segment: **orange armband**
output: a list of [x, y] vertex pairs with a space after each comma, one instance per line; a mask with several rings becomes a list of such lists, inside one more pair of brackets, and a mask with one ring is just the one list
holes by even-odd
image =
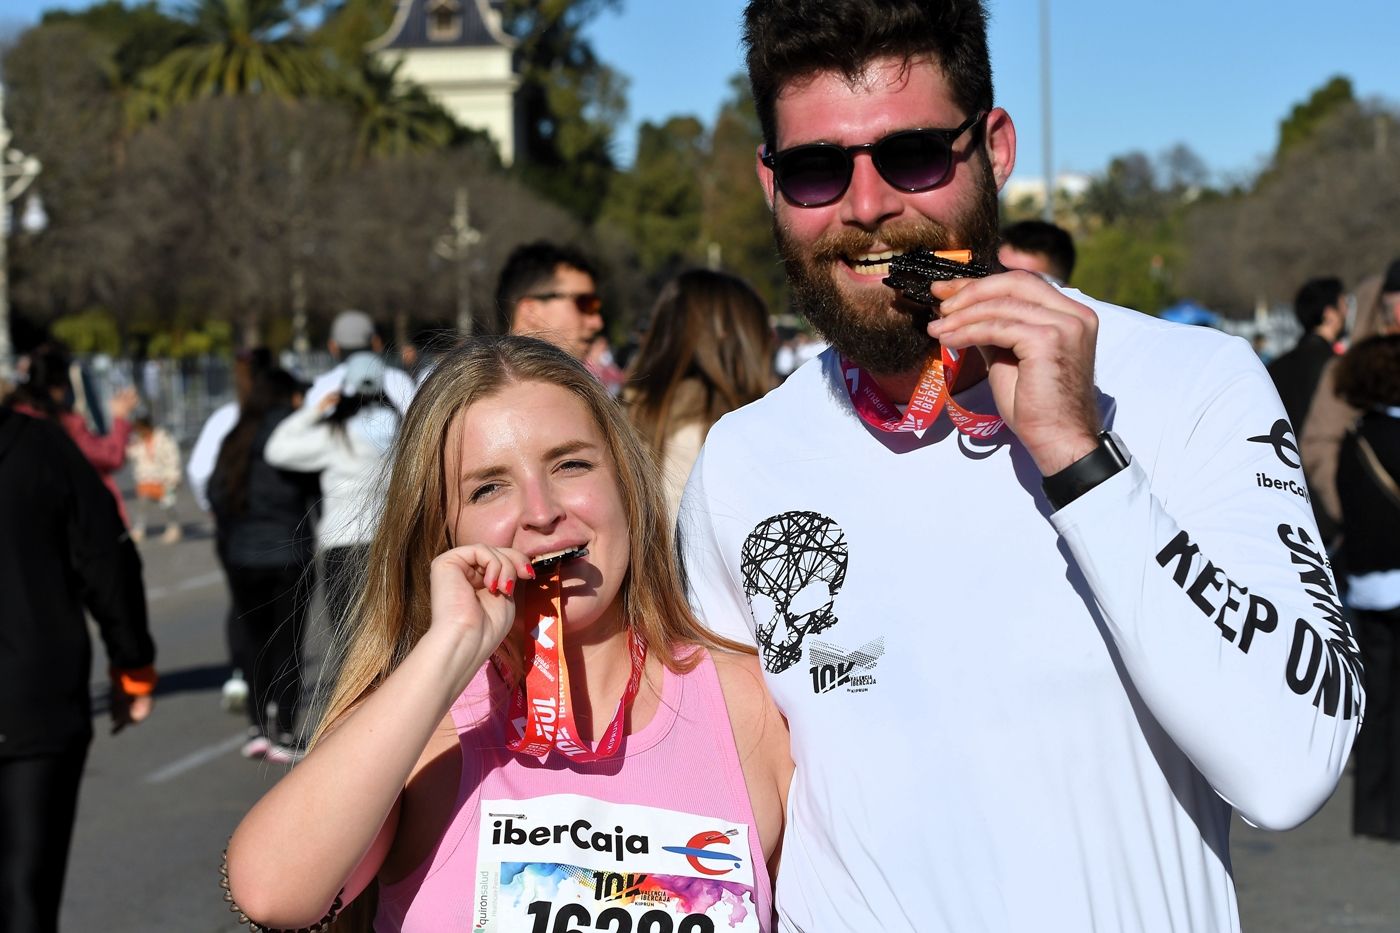
[[122, 670], [114, 667], [109, 669], [109, 675], [112, 683], [128, 696], [147, 696], [153, 693], [158, 677], [153, 664], [139, 669]]

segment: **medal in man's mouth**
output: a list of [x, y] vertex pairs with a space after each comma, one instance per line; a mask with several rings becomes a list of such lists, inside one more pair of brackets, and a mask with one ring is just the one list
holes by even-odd
[[921, 248], [916, 248], [893, 258], [888, 264], [889, 274], [883, 281], [902, 298], [921, 305], [933, 305], [936, 301], [931, 292], [933, 282], [972, 277], [984, 277], [992, 271], [988, 266], [974, 261], [972, 251], [963, 249], [931, 251]]

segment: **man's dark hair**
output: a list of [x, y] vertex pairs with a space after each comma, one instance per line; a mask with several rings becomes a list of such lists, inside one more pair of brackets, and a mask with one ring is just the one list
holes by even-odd
[[1294, 314], [1306, 333], [1310, 332], [1322, 324], [1325, 309], [1338, 304], [1344, 291], [1343, 282], [1338, 278], [1332, 277], [1310, 279], [1298, 290], [1294, 303]]
[[597, 281], [599, 277], [591, 260], [577, 249], [541, 240], [519, 246], [508, 257], [498, 277], [496, 300], [498, 311], [507, 328], [511, 325], [516, 306], [521, 299], [552, 281], [559, 266], [566, 266], [585, 273]]
[[993, 86], [987, 39], [986, 16], [982, 0], [751, 0], [745, 10], [743, 35], [750, 81], [765, 143], [771, 149], [776, 146], [775, 100], [780, 90], [793, 80], [825, 72], [837, 72], [854, 82], [871, 61], [889, 56], [907, 61], [931, 53], [948, 80], [954, 101], [968, 116], [993, 108]]
[[1076, 252], [1072, 237], [1067, 231], [1053, 223], [1033, 219], [1018, 222], [1005, 227], [1002, 232], [1002, 242], [1020, 252], [1045, 256], [1050, 266], [1049, 272], [1063, 284], [1068, 284], [1076, 262]]

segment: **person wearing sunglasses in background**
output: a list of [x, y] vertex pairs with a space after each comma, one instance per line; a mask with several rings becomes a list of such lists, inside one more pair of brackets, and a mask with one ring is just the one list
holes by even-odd
[[[749, 74], [764, 138], [757, 165], [796, 306], [833, 346], [763, 398], [712, 426], [685, 493], [678, 524], [693, 605], [716, 631], [756, 645], [770, 689], [790, 724], [795, 764], [777, 905], [781, 930], [986, 931], [1239, 930], [1228, 852], [1232, 808], [1260, 827], [1286, 829], [1308, 818], [1334, 791], [1365, 706], [1356, 643], [1341, 613], [1280, 399], [1248, 343], [1209, 329], [1168, 324], [997, 265], [999, 189], [1013, 170], [1017, 140], [1011, 117], [994, 103], [983, 4], [970, 0], [751, 0], [744, 15]], [[883, 284], [895, 256], [915, 247], [967, 250], [993, 274], [934, 282], [930, 305]]]
[[509, 256], [499, 276], [496, 295], [498, 308], [509, 323], [509, 333], [542, 338], [580, 359], [585, 359], [591, 342], [602, 330], [601, 300], [597, 290], [597, 272], [591, 261], [578, 250], [541, 240], [517, 247]]

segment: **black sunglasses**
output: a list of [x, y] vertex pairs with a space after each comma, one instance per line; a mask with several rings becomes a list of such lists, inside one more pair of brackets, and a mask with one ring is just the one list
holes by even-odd
[[844, 147], [833, 143], [814, 143], [795, 146], [775, 153], [764, 152], [762, 163], [773, 171], [777, 187], [790, 202], [803, 207], [817, 207], [833, 203], [844, 195], [852, 178], [855, 154], [868, 150], [879, 175], [894, 188], [911, 193], [932, 189], [949, 176], [953, 163], [953, 143], [964, 133], [983, 119], [987, 113], [980, 112], [953, 129], [913, 129], [896, 132], [874, 142]]
[[548, 293], [531, 294], [524, 297], [545, 301], [564, 299], [571, 300], [580, 314], [589, 315], [598, 313], [602, 305], [601, 297], [596, 292], [546, 292]]

